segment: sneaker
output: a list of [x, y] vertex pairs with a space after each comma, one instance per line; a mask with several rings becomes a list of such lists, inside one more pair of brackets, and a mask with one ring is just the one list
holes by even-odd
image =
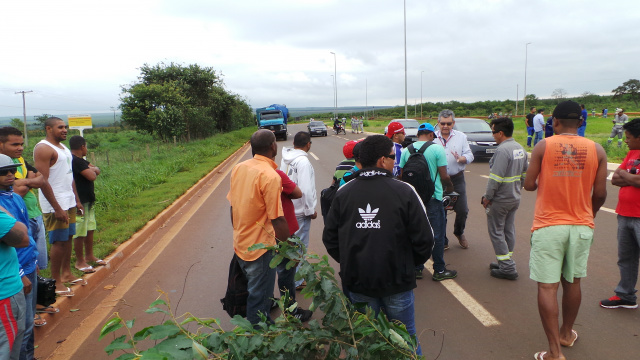
[[302, 309], [302, 308], [298, 306], [294, 311], [290, 312], [290, 315], [296, 318], [302, 322], [306, 322], [309, 321], [313, 314], [313, 312], [309, 310]]
[[415, 272], [416, 279], [423, 279], [423, 271], [421, 268], [420, 270], [416, 269]]
[[499, 264], [494, 262], [493, 262], [491, 264], [490, 262], [489, 268], [492, 269], [499, 269]]
[[490, 271], [490, 275], [495, 278], [511, 280], [515, 280], [519, 277], [518, 276], [517, 272], [510, 273], [499, 269], [491, 269]]
[[434, 272], [432, 279], [434, 281], [440, 281], [448, 279], [452, 279], [456, 277], [457, 275], [457, 271], [455, 270], [450, 270], [446, 269], [442, 272]]
[[638, 308], [638, 306], [636, 302], [634, 302], [623, 300], [617, 296], [613, 296], [608, 299], [600, 301], [600, 306], [604, 308], [611, 308], [609, 309], [618, 308], [624, 308], [633, 309]]
[[449, 250], [449, 245], [445, 245], [444, 247], [444, 251]]

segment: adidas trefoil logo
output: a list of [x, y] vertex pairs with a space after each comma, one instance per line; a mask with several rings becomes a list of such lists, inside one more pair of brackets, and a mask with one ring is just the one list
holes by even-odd
[[359, 213], [362, 218], [365, 221], [356, 223], [356, 228], [363, 229], [380, 229], [380, 220], [373, 222], [373, 220], [377, 215], [379, 208], [373, 209], [373, 211], [368, 203], [366, 209], [358, 208]]

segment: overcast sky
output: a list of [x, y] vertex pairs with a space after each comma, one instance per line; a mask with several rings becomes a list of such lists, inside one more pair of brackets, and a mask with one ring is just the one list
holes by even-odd
[[[136, 82], [141, 65], [173, 62], [211, 67], [223, 76], [227, 90], [242, 96], [255, 108], [279, 102], [290, 107], [333, 106], [334, 57], [330, 52], [336, 52], [338, 106], [404, 105], [404, 73], [403, 2], [387, 0], [258, 0], [112, 0], [107, 2], [30, 0], [3, 2], [0, 26], [2, 56], [0, 60], [0, 116], [22, 115], [22, 97], [17, 91], [27, 90], [27, 115], [108, 112], [120, 103], [121, 86]], [[548, 98], [556, 87], [565, 89], [570, 96], [587, 92], [606, 94], [629, 78], [640, 78], [640, 26], [640, 6], [636, 0], [585, 1], [571, 0], [539, 1], [479, 0], [406, 0], [408, 104], [423, 101], [523, 99], [525, 77], [525, 44], [529, 41], [527, 61], [527, 92]]]

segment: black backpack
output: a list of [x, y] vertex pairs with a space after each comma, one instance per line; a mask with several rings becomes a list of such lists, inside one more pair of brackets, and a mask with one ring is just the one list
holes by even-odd
[[[321, 211], [323, 218], [325, 222], [332, 203], [338, 190], [340, 186], [339, 184], [339, 180], [334, 177], [334, 182], [330, 187], [326, 188], [321, 191], [320, 199], [321, 205]], [[357, 172], [343, 177], [344, 181], [348, 182], [356, 177]]]
[[248, 291], [248, 281], [238, 261], [237, 255], [234, 252], [234, 254], [229, 267], [228, 284], [225, 296], [224, 298], [220, 299], [224, 310], [232, 317], [235, 315], [239, 315], [246, 318]]
[[412, 185], [420, 196], [425, 205], [432, 197], [435, 191], [435, 185], [433, 180], [432, 180], [428, 164], [424, 155], [424, 153], [429, 146], [433, 145], [431, 141], [426, 143], [417, 151], [412, 143], [407, 148], [410, 154], [402, 170], [402, 181], [403, 181]]

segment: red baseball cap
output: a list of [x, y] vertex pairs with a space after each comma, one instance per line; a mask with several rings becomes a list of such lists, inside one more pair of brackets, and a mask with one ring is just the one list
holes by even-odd
[[357, 141], [353, 140], [345, 143], [345, 144], [343, 147], [343, 153], [346, 159], [351, 159], [353, 158], [353, 149], [357, 143]]
[[387, 137], [392, 138], [394, 134], [400, 133], [404, 134], [404, 128], [402, 124], [398, 122], [391, 122], [388, 126], [387, 133]]

